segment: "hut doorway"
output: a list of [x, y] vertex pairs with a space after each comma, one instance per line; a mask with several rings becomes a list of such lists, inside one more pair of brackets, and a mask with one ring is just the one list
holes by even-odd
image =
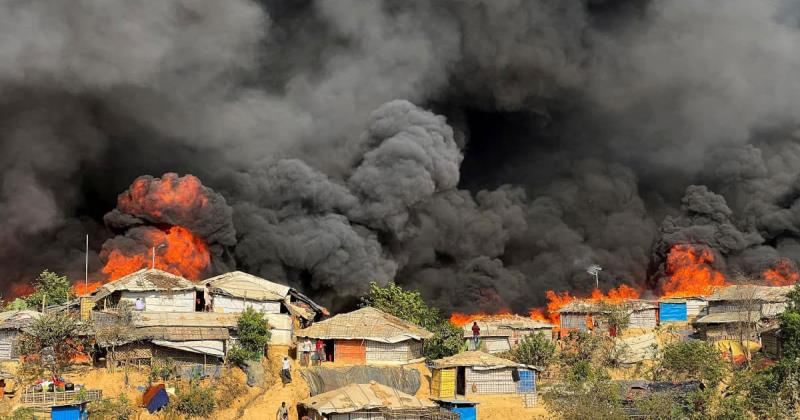
[[456, 382], [456, 395], [466, 395], [466, 367], [457, 367]]
[[204, 296], [204, 292], [201, 290], [196, 291], [195, 307], [195, 311], [198, 312], [203, 312], [205, 309], [206, 304]]
[[330, 362], [334, 362], [335, 360], [335, 340], [329, 339], [331, 340], [323, 340], [324, 351], [325, 353], [326, 361]]

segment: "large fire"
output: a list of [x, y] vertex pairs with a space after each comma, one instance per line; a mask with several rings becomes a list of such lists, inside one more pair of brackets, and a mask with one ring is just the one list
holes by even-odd
[[715, 288], [726, 285], [726, 279], [724, 275], [713, 267], [714, 255], [712, 249], [684, 244], [679, 244], [672, 247], [667, 257], [667, 272], [670, 276], [661, 287], [663, 297], [680, 297], [703, 296], [712, 294]]
[[162, 179], [150, 179], [142, 177], [136, 179], [126, 192], [118, 197], [118, 209], [126, 213], [157, 220], [161, 220], [168, 215], [170, 219], [179, 218], [186, 220], [191, 220], [191, 216], [208, 204], [208, 198], [203, 191], [203, 187], [199, 179], [191, 175], [187, 175], [179, 178], [176, 174], [165, 174]]
[[455, 312], [449, 318], [450, 323], [456, 326], [461, 327], [468, 324], [471, 324], [472, 322], [490, 318], [494, 319], [505, 318], [512, 318], [515, 316], [508, 309], [502, 309], [494, 314], [479, 312], [481, 313], [466, 314]]
[[[155, 246], [155, 268], [185, 277], [194, 280], [199, 280], [209, 267], [210, 263], [210, 255], [207, 247], [203, 241], [196, 237], [187, 229], [177, 226], [171, 226], [167, 232], [156, 229], [149, 230], [145, 236], [147, 248], [150, 253]], [[145, 268], [149, 268], [152, 264], [152, 255], [139, 254], [127, 255], [120, 250], [114, 249], [110, 253], [106, 264], [101, 271], [107, 275], [110, 281]]]
[[763, 272], [762, 276], [767, 283], [774, 286], [783, 286], [794, 285], [800, 278], [800, 274], [798, 273], [796, 265], [792, 261], [785, 259], [781, 259], [776, 263], [774, 267], [768, 269]]

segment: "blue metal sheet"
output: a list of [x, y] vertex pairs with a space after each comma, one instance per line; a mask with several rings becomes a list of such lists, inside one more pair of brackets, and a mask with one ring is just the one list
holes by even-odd
[[51, 416], [51, 420], [81, 420], [81, 408], [78, 404], [73, 406], [62, 406], [52, 407]]
[[530, 393], [535, 392], [535, 371], [525, 369], [521, 369], [518, 371], [519, 373], [520, 380], [517, 384], [517, 393]]
[[687, 308], [685, 302], [677, 303], [672, 303], [662, 302], [660, 305], [660, 319], [662, 322], [677, 321], [687, 321]]
[[460, 420], [477, 420], [477, 410], [476, 406], [469, 406], [465, 407], [456, 407], [449, 409], [452, 411], [460, 415]]

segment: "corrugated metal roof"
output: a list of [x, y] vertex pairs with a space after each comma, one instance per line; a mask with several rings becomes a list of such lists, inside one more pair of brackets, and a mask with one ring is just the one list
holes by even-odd
[[239, 313], [193, 312], [133, 312], [132, 324], [137, 327], [236, 327], [238, 321]]
[[339, 413], [347, 413], [364, 410], [381, 409], [397, 410], [427, 408], [436, 408], [435, 404], [429, 401], [423, 400], [389, 387], [372, 382], [368, 384], [353, 384], [309, 398], [300, 402], [303, 406], [313, 409], [322, 414]]
[[523, 365], [516, 362], [479, 351], [466, 351], [455, 355], [433, 361], [434, 368], [445, 368], [467, 366], [488, 369], [495, 369], [507, 367], [526, 367], [539, 370], [537, 367]]
[[239, 271], [235, 271], [216, 276], [203, 281], [202, 284], [210, 283], [212, 289], [217, 289], [221, 292], [228, 295], [251, 300], [268, 301], [282, 301], [288, 295], [291, 288], [287, 286], [275, 283], [253, 275]]
[[715, 324], [724, 323], [747, 322], [757, 322], [760, 318], [760, 314], [756, 311], [743, 311], [739, 312], [735, 312], [715, 313], [706, 315], [699, 318], [694, 321], [694, 324]]
[[706, 300], [713, 301], [730, 301], [757, 300], [767, 302], [784, 302], [789, 300], [787, 295], [795, 286], [771, 286], [749, 285], [734, 285], [732, 286], [719, 288]]
[[105, 284], [91, 294], [94, 300], [97, 301], [117, 291], [155, 291], [159, 290], [168, 291], [173, 291], [195, 289], [194, 283], [182, 277], [157, 269], [143, 269]]
[[31, 310], [14, 310], [0, 313], [0, 329], [18, 329], [29, 326], [31, 324], [37, 319], [41, 317], [42, 313]]
[[411, 339], [426, 339], [432, 337], [432, 333], [419, 326], [371, 307], [365, 307], [349, 313], [336, 315], [326, 320], [318, 322], [307, 328], [298, 331], [296, 335], [300, 337], [306, 337], [328, 339], [366, 339], [379, 342], [394, 343]]

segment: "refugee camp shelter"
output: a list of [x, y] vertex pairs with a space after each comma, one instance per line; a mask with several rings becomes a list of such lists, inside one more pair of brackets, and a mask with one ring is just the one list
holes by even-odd
[[[499, 316], [491, 316], [475, 321], [478, 325], [480, 329], [480, 348], [475, 350], [481, 350], [491, 353], [497, 353], [507, 351], [517, 346], [520, 340], [525, 336], [536, 333], [541, 333], [546, 339], [552, 339], [552, 333], [554, 326], [550, 323], [534, 320], [528, 317], [524, 317], [516, 315], [501, 315]], [[464, 339], [469, 349], [472, 345], [472, 323], [468, 323], [463, 326], [464, 332]]]
[[436, 398], [444, 399], [453, 398], [457, 395], [469, 396], [476, 394], [536, 394], [536, 373], [540, 368], [524, 365], [483, 352], [477, 351], [468, 351], [433, 361], [431, 388], [431, 395]]
[[340, 314], [319, 322], [297, 332], [298, 341], [302, 341], [305, 337], [324, 340], [328, 360], [353, 364], [376, 363], [395, 363], [402, 364], [422, 360], [422, 348], [423, 340], [430, 338], [433, 334], [421, 327], [371, 307], [365, 307], [349, 313]]
[[137, 298], [141, 298], [145, 305], [144, 311], [157, 312], [194, 312], [203, 308], [196, 308], [196, 288], [194, 283], [182, 277], [157, 269], [143, 269], [105, 284], [91, 294], [95, 303], [95, 307], [100, 309], [117, 307], [123, 300], [133, 305]]
[[617, 332], [609, 328], [607, 319], [612, 310], [620, 309], [626, 312], [629, 320], [628, 328], [655, 328], [658, 324], [658, 305], [652, 302], [641, 300], [627, 300], [616, 302], [611, 302], [588, 300], [575, 300], [565, 305], [558, 310], [560, 317], [560, 329], [562, 337], [573, 331], [605, 331], [614, 336]]
[[41, 316], [41, 313], [29, 310], [14, 310], [0, 313], [0, 360], [8, 360], [16, 358], [15, 349], [18, 336], [21, 330], [30, 325]]
[[[106, 343], [98, 336], [97, 344], [106, 351], [106, 362], [110, 365], [130, 364], [135, 365], [150, 365], [154, 359], [170, 358], [174, 360], [181, 375], [187, 377], [197, 374], [201, 376], [218, 376], [222, 365], [223, 359], [231, 345], [232, 338], [237, 324], [238, 314], [229, 314], [205, 312], [184, 313], [180, 312], [133, 312], [130, 324], [131, 329], [122, 342]], [[114, 318], [115, 314], [94, 312], [93, 317], [96, 330], [102, 330], [106, 324], [115, 322]]]
[[788, 294], [794, 286], [778, 286], [735, 285], [717, 289], [708, 299], [707, 314], [699, 317], [692, 324], [704, 339], [711, 341], [743, 339], [758, 342], [760, 332], [777, 324], [777, 316], [785, 310], [789, 301]]
[[321, 420], [325, 417], [329, 420], [391, 420], [395, 419], [410, 420], [458, 420], [458, 414], [440, 408], [431, 401], [420, 399], [392, 388], [372, 382], [367, 384], [351, 384], [341, 388], [314, 396], [302, 401], [298, 405], [298, 411], [300, 415], [306, 415], [315, 420]]
[[780, 328], [776, 325], [761, 332], [761, 339], [762, 349], [765, 355], [773, 359], [780, 359], [782, 356], [783, 344], [783, 340], [780, 333]]
[[666, 298], [659, 301], [659, 312], [660, 322], [680, 322], [695, 318], [707, 307], [708, 303], [703, 297], [682, 297], [680, 298]]
[[249, 306], [269, 314], [291, 314], [310, 323], [322, 316], [328, 314], [327, 309], [316, 303], [309, 298], [293, 288], [267, 280], [263, 278], [239, 271], [235, 271], [215, 276], [204, 281], [199, 285], [200, 289], [206, 284], [210, 285], [213, 298], [213, 306], [215, 311], [224, 312], [242, 312], [245, 307]]

